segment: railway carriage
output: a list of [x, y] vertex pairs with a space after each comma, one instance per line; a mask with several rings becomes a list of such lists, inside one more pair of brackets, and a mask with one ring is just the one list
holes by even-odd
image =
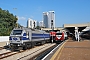
[[53, 42], [58, 43], [67, 39], [68, 39], [67, 34], [66, 32], [58, 32], [60, 31], [56, 32], [52, 31], [51, 33], [50, 31], [50, 41], [52, 42], [53, 39]]
[[38, 30], [27, 28], [21, 27], [23, 28], [14, 28], [11, 33], [9, 38], [10, 46], [10, 47], [12, 51], [17, 50], [23, 49], [26, 50], [28, 48], [34, 47], [36, 44], [43, 44], [47, 42], [49, 42], [50, 38], [50, 34], [44, 31]]
[[56, 33], [56, 39], [55, 37], [56, 42], [59, 41], [63, 41], [67, 39], [68, 39], [67, 34], [68, 33], [62, 32], [58, 32], [60, 33]]
[[59, 42], [59, 41], [63, 41], [64, 39], [64, 33], [63, 32], [61, 33], [56, 33], [56, 37], [55, 40]]

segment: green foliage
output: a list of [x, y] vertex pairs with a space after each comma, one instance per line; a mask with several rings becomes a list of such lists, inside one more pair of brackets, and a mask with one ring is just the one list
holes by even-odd
[[16, 23], [18, 19], [16, 18], [17, 17], [12, 14], [8, 12], [10, 11], [6, 10], [2, 10], [0, 7], [0, 36], [6, 36], [10, 35], [11, 30], [16, 26]]
[[42, 27], [38, 26], [35, 28], [40, 30], [41, 28]]

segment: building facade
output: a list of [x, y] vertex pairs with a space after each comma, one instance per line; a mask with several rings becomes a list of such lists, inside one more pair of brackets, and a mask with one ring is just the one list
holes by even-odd
[[53, 11], [49, 11], [48, 16], [48, 24], [49, 28], [55, 28], [55, 12]]
[[39, 24], [40, 27], [44, 27], [43, 21], [40, 21]]
[[55, 12], [54, 11], [51, 11], [47, 12], [43, 12], [43, 22], [45, 27], [48, 28], [55, 28]]
[[32, 19], [29, 18], [27, 22], [27, 27], [30, 28], [32, 27]]
[[27, 27], [29, 28], [33, 28], [31, 29], [36, 28], [37, 24], [37, 21], [29, 18], [27, 22]]
[[48, 28], [48, 12], [43, 12], [43, 19], [44, 27]]

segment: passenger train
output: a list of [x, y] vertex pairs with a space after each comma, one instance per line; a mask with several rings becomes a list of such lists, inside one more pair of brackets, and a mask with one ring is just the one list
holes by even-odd
[[[68, 39], [67, 33], [65, 32], [57, 32], [51, 31], [50, 34], [50, 41], [52, 42], [53, 42], [57, 43], [65, 40]], [[53, 40], [54, 41], [52, 41], [52, 40]]]
[[90, 39], [90, 29], [86, 31], [82, 31], [80, 35], [81, 38]]
[[66, 40], [67, 38], [68, 40], [67, 33], [63, 32], [57, 32], [56, 35], [55, 40], [56, 42], [60, 42]]
[[27, 50], [25, 49], [33, 47], [37, 44], [43, 44], [47, 42], [49, 42], [50, 38], [50, 33], [48, 33], [44, 31], [33, 29], [22, 27], [20, 28], [14, 28], [11, 33], [9, 38], [10, 46], [10, 47], [12, 51], [17, 50], [22, 50], [20, 49]]

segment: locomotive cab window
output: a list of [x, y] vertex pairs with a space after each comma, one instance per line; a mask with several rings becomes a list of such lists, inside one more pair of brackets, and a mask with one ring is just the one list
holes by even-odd
[[62, 35], [62, 33], [56, 33], [56, 35]]
[[13, 30], [12, 34], [10, 35], [21, 35], [22, 34], [22, 30]]

